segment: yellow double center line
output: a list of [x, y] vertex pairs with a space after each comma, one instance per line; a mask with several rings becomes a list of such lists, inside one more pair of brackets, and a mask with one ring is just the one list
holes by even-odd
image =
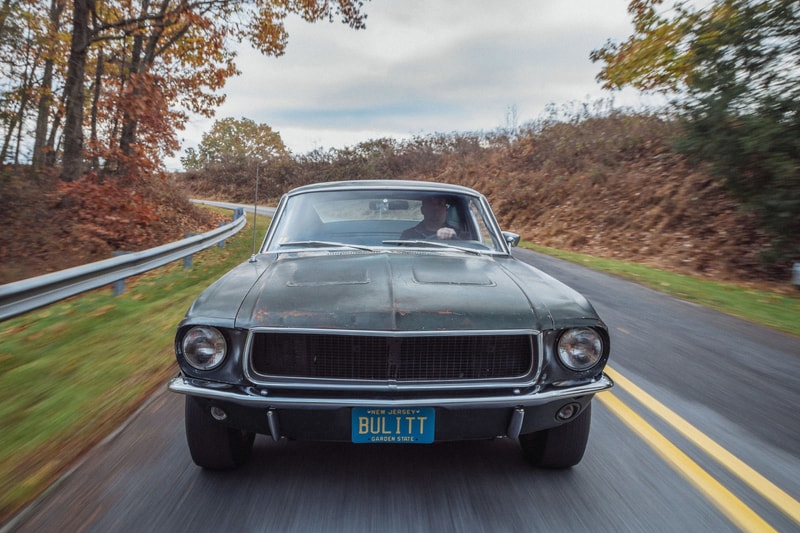
[[[724, 514], [743, 531], [764, 532], [776, 530], [757, 514], [630, 408], [611, 393], [602, 393], [596, 397], [667, 462], [671, 465], [702, 493]], [[617, 384], [642, 404], [664, 420], [691, 442], [722, 465], [755, 491], [797, 523], [800, 524], [800, 503], [760, 474], [633, 383], [608, 367], [605, 371]]]

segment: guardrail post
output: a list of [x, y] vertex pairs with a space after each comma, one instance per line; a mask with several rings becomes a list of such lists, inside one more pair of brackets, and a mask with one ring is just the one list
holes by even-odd
[[[184, 269], [189, 269], [192, 267], [193, 255], [191, 254], [186, 256], [183, 259], [183, 265]], [[189, 238], [194, 236], [198, 234], [194, 233], [186, 233], [184, 238]]]
[[[218, 248], [224, 248], [225, 244], [225, 240], [223, 239], [217, 243]], [[222, 227], [228, 224], [229, 223], [224, 222], [220, 222], [218, 226], [221, 227]]]
[[800, 263], [794, 263], [793, 266], [793, 273], [792, 280], [793, 284], [796, 288], [800, 290]]
[[[113, 292], [113, 296], [117, 297], [122, 295], [125, 291], [126, 284], [126, 278], [117, 280], [113, 283], [112, 287]], [[126, 251], [117, 251], [112, 253], [113, 257], [117, 257], [131, 253]]]
[[243, 216], [244, 216], [244, 208], [242, 207], [238, 207], [233, 210], [232, 220], [234, 221]]

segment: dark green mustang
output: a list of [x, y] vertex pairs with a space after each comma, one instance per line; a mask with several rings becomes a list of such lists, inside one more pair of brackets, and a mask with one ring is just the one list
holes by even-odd
[[358, 444], [391, 443], [431, 443], [435, 441], [498, 438], [518, 439], [525, 457], [536, 467], [568, 468], [582, 460], [589, 434], [592, 397], [613, 385], [603, 371], [611, 349], [607, 328], [585, 297], [510, 255], [520, 236], [501, 231], [484, 196], [466, 187], [409, 181], [356, 181], [325, 183], [297, 188], [282, 198], [260, 251], [207, 288], [194, 303], [177, 329], [175, 349], [181, 373], [168, 384], [172, 391], [186, 395], [186, 434], [193, 462], [209, 469], [235, 468], [248, 460], [256, 433], [290, 439], [347, 441]]

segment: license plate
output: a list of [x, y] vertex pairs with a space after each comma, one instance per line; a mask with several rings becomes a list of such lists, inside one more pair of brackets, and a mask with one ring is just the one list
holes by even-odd
[[434, 439], [435, 417], [435, 409], [431, 407], [403, 408], [362, 408], [352, 408], [352, 443], [400, 443], [421, 444], [432, 443]]

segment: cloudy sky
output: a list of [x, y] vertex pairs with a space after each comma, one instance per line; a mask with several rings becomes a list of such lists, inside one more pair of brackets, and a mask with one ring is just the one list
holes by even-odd
[[[626, 0], [373, 0], [364, 4], [368, 17], [366, 30], [356, 31], [339, 22], [309, 24], [294, 18], [287, 21], [289, 44], [284, 57], [264, 57], [246, 46], [241, 47], [237, 63], [243, 74], [229, 81], [226, 87], [227, 100], [214, 117], [248, 118], [277, 130], [292, 153], [304, 153], [317, 148], [340, 148], [378, 137], [404, 138], [435, 133], [489, 131], [522, 123], [539, 118], [548, 104], [562, 105], [611, 97], [594, 79], [600, 67], [589, 60], [589, 53], [610, 39], [621, 41], [633, 32]], [[193, 119], [183, 134], [183, 147], [196, 146], [214, 120]], [[640, 106], [648, 102], [634, 92], [613, 93], [615, 105]], [[167, 164], [179, 167], [177, 159]]]

